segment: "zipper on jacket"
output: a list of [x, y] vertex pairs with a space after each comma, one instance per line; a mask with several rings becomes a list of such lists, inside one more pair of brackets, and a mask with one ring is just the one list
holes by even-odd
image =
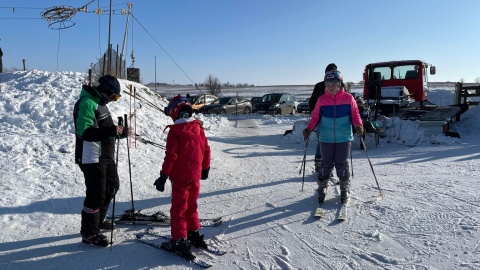
[[334, 123], [333, 121], [334, 127], [333, 127], [334, 129], [334, 135], [333, 142], [336, 143], [336, 107], [337, 109], [336, 100], [336, 94], [338, 94], [338, 92], [333, 96], [334, 100], [334, 117], [333, 119]]

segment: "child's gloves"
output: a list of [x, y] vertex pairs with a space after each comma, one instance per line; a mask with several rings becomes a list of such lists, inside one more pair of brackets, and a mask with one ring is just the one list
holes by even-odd
[[202, 169], [201, 176], [201, 180], [206, 180], [208, 178], [210, 167], [206, 168], [208, 169]]
[[362, 125], [357, 125], [356, 127], [355, 125], [355, 130], [358, 136], [362, 136], [364, 133], [364, 129]]
[[166, 180], [168, 179], [168, 176], [162, 172], [160, 172], [160, 176], [154, 183], [155, 186], [158, 191], [163, 192], [165, 187]]
[[307, 140], [309, 137], [312, 131], [308, 128], [305, 128], [303, 131], [304, 140]]

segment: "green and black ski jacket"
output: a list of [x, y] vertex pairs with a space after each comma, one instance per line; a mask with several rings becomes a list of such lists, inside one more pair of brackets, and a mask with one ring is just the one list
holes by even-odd
[[102, 159], [113, 160], [115, 149], [116, 126], [115, 126], [109, 110], [106, 105], [106, 101], [94, 87], [83, 85], [79, 100], [75, 104], [73, 113], [75, 128], [76, 139], [75, 160], [75, 164], [86, 164], [99, 163]]

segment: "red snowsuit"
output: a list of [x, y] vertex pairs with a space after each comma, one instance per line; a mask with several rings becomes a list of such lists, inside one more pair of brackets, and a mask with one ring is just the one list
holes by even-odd
[[173, 241], [187, 237], [187, 231], [194, 231], [200, 229], [200, 224], [198, 218], [197, 205], [197, 201], [199, 194], [201, 173], [202, 169], [206, 169], [210, 167], [210, 148], [200, 121], [191, 118], [187, 119], [178, 119], [174, 125], [169, 125], [170, 130], [167, 137], [166, 148], [166, 153], [162, 167], [162, 172], [170, 178], [172, 185], [172, 205], [170, 210], [171, 220], [171, 232]]

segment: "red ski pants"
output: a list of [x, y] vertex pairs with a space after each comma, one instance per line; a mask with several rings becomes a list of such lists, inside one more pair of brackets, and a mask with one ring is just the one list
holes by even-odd
[[171, 217], [171, 230], [172, 240], [176, 240], [184, 238], [187, 238], [187, 231], [194, 231], [200, 229], [200, 224], [198, 219], [197, 204], [197, 200], [199, 196], [200, 180], [185, 181], [172, 179], [172, 197], [170, 213]]

